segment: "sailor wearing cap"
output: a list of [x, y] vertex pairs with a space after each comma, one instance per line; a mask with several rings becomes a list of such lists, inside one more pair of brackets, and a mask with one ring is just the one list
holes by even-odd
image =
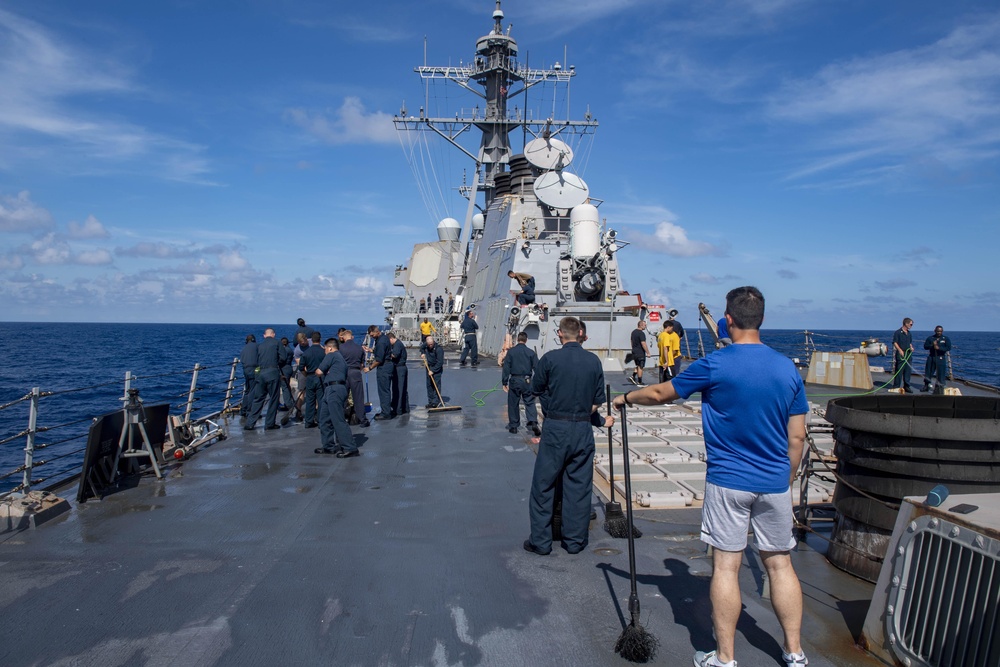
[[535, 402], [535, 396], [531, 391], [531, 379], [538, 361], [536, 353], [526, 345], [528, 335], [522, 331], [517, 337], [518, 344], [506, 352], [502, 367], [502, 382], [504, 390], [507, 394], [508, 416], [508, 429], [510, 433], [516, 433], [519, 425], [520, 411], [520, 403], [524, 402], [526, 425], [537, 437], [540, 433], [537, 423], [537, 412]]
[[547, 352], [538, 363], [531, 384], [532, 393], [545, 396], [545, 419], [534, 468], [529, 502], [530, 536], [523, 544], [525, 550], [541, 555], [551, 553], [553, 505], [557, 480], [563, 480], [562, 521], [563, 547], [571, 554], [580, 553], [588, 543], [588, 525], [590, 516], [595, 442], [591, 423], [592, 415], [606, 399], [604, 375], [601, 363], [597, 356], [583, 349], [580, 343], [580, 320], [567, 316], [560, 321], [559, 329], [563, 347]]
[[478, 324], [475, 319], [475, 313], [470, 310], [466, 312], [460, 327], [464, 335], [464, 346], [460, 358], [460, 366], [465, 367], [467, 355], [471, 354], [471, 366], [479, 366], [477, 334]]
[[359, 451], [356, 445], [350, 427], [345, 420], [345, 408], [347, 397], [347, 365], [339, 350], [340, 344], [336, 338], [328, 338], [324, 344], [326, 355], [314, 373], [323, 379], [324, 387], [324, 398], [320, 411], [320, 426], [322, 447], [316, 449], [315, 453], [334, 454], [339, 458], [359, 456]]

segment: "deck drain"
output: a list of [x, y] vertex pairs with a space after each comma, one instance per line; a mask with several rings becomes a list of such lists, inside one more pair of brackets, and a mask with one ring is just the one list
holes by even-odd
[[367, 488], [370, 490], [380, 490], [381, 487], [379, 486], [372, 486]]
[[620, 550], [612, 548], [607, 547], [603, 547], [592, 550], [594, 551], [592, 552], [598, 555], [605, 556], [618, 555], [622, 553]]

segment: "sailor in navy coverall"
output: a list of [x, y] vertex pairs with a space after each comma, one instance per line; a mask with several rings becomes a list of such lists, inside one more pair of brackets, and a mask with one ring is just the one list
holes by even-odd
[[313, 332], [310, 344], [301, 354], [300, 363], [305, 379], [304, 398], [304, 419], [306, 428], [315, 428], [318, 424], [318, 413], [323, 400], [323, 385], [321, 376], [316, 375], [316, 371], [325, 357], [325, 349], [320, 343], [321, 333]]
[[407, 352], [405, 345], [396, 337], [394, 333], [390, 332], [388, 338], [391, 345], [390, 350], [390, 355], [394, 368], [394, 375], [391, 390], [392, 395], [391, 402], [393, 410], [398, 415], [409, 413], [408, 383]]
[[343, 341], [340, 345], [340, 352], [346, 362], [348, 370], [347, 377], [348, 388], [353, 401], [354, 412], [359, 425], [367, 427], [369, 423], [365, 411], [365, 407], [362, 370], [365, 353], [362, 346], [357, 343], [351, 330], [346, 329], [342, 334]]
[[593, 467], [595, 444], [591, 419], [598, 406], [606, 401], [605, 385], [602, 365], [597, 356], [583, 349], [579, 342], [580, 322], [576, 318], [566, 317], [561, 320], [559, 327], [564, 343], [563, 347], [546, 353], [536, 367], [531, 388], [536, 395], [545, 395], [545, 419], [534, 468], [529, 504], [530, 536], [524, 543], [524, 549], [543, 556], [551, 551], [554, 494], [557, 481], [561, 478], [563, 483], [562, 518], [562, 545], [571, 555], [581, 551], [588, 545], [588, 526], [591, 510]]
[[526, 425], [538, 435], [537, 414], [534, 395], [530, 386], [533, 373], [538, 362], [538, 358], [535, 352], [526, 346], [527, 334], [522, 332], [517, 335], [518, 344], [506, 352], [502, 367], [502, 384], [507, 395], [508, 415], [508, 430], [512, 433], [516, 433], [520, 422], [520, 403], [524, 402]]
[[376, 420], [387, 420], [393, 418], [396, 414], [392, 411], [391, 384], [394, 371], [390, 353], [391, 347], [387, 337], [378, 328], [373, 325], [368, 330], [369, 335], [376, 340], [373, 352], [373, 361], [368, 369], [377, 368], [376, 377], [380, 408], [380, 414], [375, 417]]
[[438, 345], [432, 336], [428, 336], [426, 340], [426, 346], [424, 350], [424, 357], [429, 371], [426, 380], [426, 388], [428, 399], [427, 408], [433, 408], [440, 406], [440, 401], [438, 397], [438, 392], [443, 392], [442, 379], [444, 360], [444, 351], [442, 347]]
[[339, 350], [339, 341], [335, 338], [330, 338], [325, 343], [326, 354], [315, 373], [323, 378], [324, 390], [324, 400], [320, 410], [320, 424], [322, 447], [317, 449], [316, 453], [334, 453], [340, 458], [359, 455], [353, 436], [345, 417], [345, 408], [347, 397], [347, 365]]
[[240, 410], [241, 416], [245, 418], [249, 414], [254, 398], [256, 383], [256, 372], [258, 353], [258, 347], [255, 336], [252, 333], [246, 336], [246, 342], [244, 347], [241, 352], [240, 359], [243, 369], [245, 381], [245, 388]]
[[473, 312], [467, 311], [463, 320], [460, 326], [464, 335], [464, 346], [460, 358], [460, 366], [465, 366], [467, 355], [471, 353], [471, 362], [472, 366], [479, 366], [477, 334], [476, 333], [479, 327]]
[[253, 430], [266, 403], [265, 429], [277, 429], [281, 427], [276, 424], [279, 390], [281, 380], [279, 344], [273, 329], [269, 328], [264, 331], [264, 339], [258, 346], [258, 355], [257, 366], [259, 370], [253, 404], [245, 425], [244, 430]]

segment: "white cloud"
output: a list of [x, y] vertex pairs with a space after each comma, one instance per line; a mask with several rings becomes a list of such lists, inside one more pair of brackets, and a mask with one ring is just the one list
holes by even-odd
[[1000, 155], [1000, 14], [992, 14], [972, 24], [956, 27], [948, 36], [926, 46], [840, 62], [826, 66], [809, 79], [790, 82], [772, 98], [768, 112], [775, 119], [800, 123], [814, 128], [816, 145], [826, 154], [788, 176], [797, 179], [859, 163], [872, 170], [871, 161], [877, 159], [884, 172], [869, 171], [867, 180], [884, 180], [897, 174], [894, 165], [932, 161], [954, 170]]
[[71, 254], [69, 246], [66, 242], [56, 237], [55, 233], [49, 233], [29, 244], [29, 248], [36, 262], [43, 264], [66, 264], [71, 262]]
[[112, 257], [110, 252], [105, 249], [95, 249], [78, 252], [75, 256], [76, 263], [86, 265], [107, 265], [112, 263]]
[[385, 291], [386, 287], [384, 282], [372, 276], [364, 276], [356, 278], [353, 282], [353, 286], [354, 290], [370, 294], [371, 293], [376, 293], [380, 294]]
[[46, 265], [86, 265], [91, 266], [112, 264], [111, 252], [102, 248], [90, 248], [76, 253], [62, 235], [51, 232], [38, 238], [20, 249], [20, 254], [30, 256], [36, 263]]
[[34, 232], [47, 230], [53, 228], [53, 220], [49, 211], [32, 202], [29, 191], [22, 191], [15, 196], [0, 196], [0, 231], [7, 232]]
[[20, 255], [13, 254], [7, 255], [0, 255], [0, 271], [17, 271], [23, 268], [24, 262]]
[[286, 118], [310, 134], [327, 143], [336, 144], [393, 143], [398, 140], [391, 115], [384, 112], [367, 112], [359, 97], [347, 97], [339, 109], [319, 114], [314, 114], [299, 108], [286, 110]]
[[[200, 146], [152, 132], [121, 117], [121, 106], [114, 101], [110, 111], [104, 111], [105, 99], [132, 98], [143, 92], [134, 81], [130, 68], [123, 63], [74, 44], [64, 36], [53, 33], [41, 25], [0, 9], [0, 91], [0, 130], [6, 130], [5, 147], [9, 162], [41, 160], [54, 155], [52, 169], [89, 172], [114, 166], [155, 171], [162, 178], [198, 183], [208, 170]], [[58, 142], [59, 151], [37, 150], [40, 137]]]
[[110, 235], [103, 225], [97, 218], [89, 214], [83, 223], [79, 223], [72, 221], [68, 222], [69, 237], [78, 239], [95, 238], [108, 238]]
[[232, 251], [219, 254], [219, 264], [222, 269], [229, 271], [236, 271], [244, 269], [249, 266], [248, 260], [237, 250]]
[[664, 221], [657, 224], [653, 236], [646, 236], [643, 241], [643, 247], [654, 251], [663, 252], [674, 257], [691, 257], [715, 255], [723, 255], [724, 251], [722, 248], [706, 242], [689, 239], [686, 230], [682, 227], [671, 222]]
[[663, 221], [676, 222], [680, 217], [669, 209], [659, 205], [613, 204], [608, 204], [609, 222], [613, 228], [617, 224], [638, 225], [654, 225]]
[[691, 275], [690, 278], [694, 282], [710, 285], [717, 285], [722, 281], [715, 276], [704, 272]]

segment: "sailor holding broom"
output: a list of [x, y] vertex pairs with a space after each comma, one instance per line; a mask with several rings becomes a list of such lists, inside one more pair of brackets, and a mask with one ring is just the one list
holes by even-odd
[[733, 344], [697, 361], [670, 381], [627, 393], [614, 399], [614, 407], [663, 404], [701, 392], [707, 459], [706, 491], [702, 516], [701, 539], [713, 548], [713, 574], [711, 588], [712, 614], [717, 650], [695, 652], [695, 667], [735, 667], [734, 643], [737, 622], [742, 608], [738, 578], [750, 525], [770, 580], [772, 605], [784, 633], [783, 660], [788, 667], [800, 667], [808, 664], [801, 645], [802, 591], [790, 558], [790, 549], [795, 546], [790, 486], [801, 463], [806, 433], [805, 420], [808, 407], [801, 375], [789, 359], [761, 343], [759, 329], [764, 317], [764, 297], [756, 287], [746, 286], [729, 291], [725, 316]]

